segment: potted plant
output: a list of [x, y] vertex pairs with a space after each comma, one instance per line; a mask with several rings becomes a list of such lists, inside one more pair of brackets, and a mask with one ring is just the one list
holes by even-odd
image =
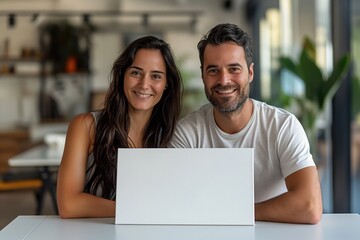
[[307, 133], [312, 151], [317, 139], [317, 132], [315, 124], [318, 117], [324, 110], [325, 107], [328, 100], [332, 98], [338, 89], [344, 76], [347, 72], [350, 66], [351, 59], [350, 54], [346, 54], [340, 58], [340, 60], [334, 64], [333, 71], [328, 76], [324, 75], [315, 60], [316, 52], [314, 43], [306, 36], [300, 56], [297, 62], [294, 61], [288, 57], [284, 56], [280, 57], [280, 65], [281, 69], [285, 69], [291, 72], [297, 76], [303, 81], [305, 88], [305, 92], [303, 96], [299, 96], [293, 97], [300, 110], [299, 119]]

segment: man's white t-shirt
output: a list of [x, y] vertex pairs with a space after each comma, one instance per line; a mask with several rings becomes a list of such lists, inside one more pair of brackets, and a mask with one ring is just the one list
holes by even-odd
[[284, 179], [291, 174], [303, 168], [315, 165], [309, 150], [309, 143], [304, 130], [300, 123], [294, 115], [282, 109], [274, 107], [258, 101], [251, 99], [254, 104], [253, 113], [250, 120], [247, 124], [240, 132], [233, 134], [229, 134], [222, 131], [215, 122], [213, 114], [213, 106], [208, 104], [179, 120], [172, 140], [169, 147], [186, 148], [254, 148], [254, 182], [255, 202], [261, 202], [279, 195], [287, 191]]

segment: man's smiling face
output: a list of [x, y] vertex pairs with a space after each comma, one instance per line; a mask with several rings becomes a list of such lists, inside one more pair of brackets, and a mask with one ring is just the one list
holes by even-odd
[[208, 99], [214, 106], [218, 110], [221, 112], [233, 112], [241, 109], [244, 103], [249, 96], [250, 88], [250, 83], [253, 79], [253, 65], [252, 63], [248, 69], [246, 62], [244, 48], [233, 42], [229, 41], [219, 45], [207, 45], [204, 52], [204, 60], [202, 77], [204, 82], [205, 92]]

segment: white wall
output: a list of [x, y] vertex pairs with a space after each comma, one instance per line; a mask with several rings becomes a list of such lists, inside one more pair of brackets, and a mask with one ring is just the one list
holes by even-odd
[[[221, 22], [230, 22], [239, 24], [245, 31], [249, 28], [244, 19], [243, 0], [234, 0], [234, 9], [230, 10], [224, 9], [220, 0], [116, 0], [4, 0], [0, 4], [1, 11], [27, 10], [69, 10], [73, 11], [94, 10], [150, 11], [155, 10], [200, 10], [204, 12], [198, 19], [195, 32], [167, 28], [162, 34], [165, 41], [171, 44], [176, 57], [189, 56], [183, 67], [198, 74], [194, 79], [194, 85], [201, 85], [198, 56], [196, 45], [200, 38], [214, 25]], [[38, 120], [37, 106], [38, 88], [38, 79], [18, 79], [0, 76], [0, 127], [16, 123], [22, 123], [36, 124]], [[124, 48], [123, 40], [124, 32], [99, 32], [92, 35], [91, 66], [93, 72], [91, 88], [95, 90], [103, 90], [107, 88], [111, 66], [114, 60]], [[38, 48], [38, 39], [37, 28], [39, 23], [46, 21], [45, 17], [40, 17], [35, 23], [31, 22], [31, 17], [18, 17], [16, 26], [10, 29], [7, 25], [7, 16], [0, 16], [0, 57], [3, 53], [3, 44], [6, 38], [10, 38], [10, 55], [19, 56], [21, 48], [26, 47]], [[29, 108], [24, 112], [24, 107]]]

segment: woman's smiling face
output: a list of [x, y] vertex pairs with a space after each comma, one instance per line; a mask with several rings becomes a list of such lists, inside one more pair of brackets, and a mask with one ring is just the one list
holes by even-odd
[[139, 49], [136, 53], [133, 62], [130, 67], [126, 70], [124, 78], [124, 92], [129, 104], [130, 111], [152, 111], [154, 107], [160, 100], [163, 94], [167, 82], [166, 75], [166, 64], [160, 50], [150, 49]]

